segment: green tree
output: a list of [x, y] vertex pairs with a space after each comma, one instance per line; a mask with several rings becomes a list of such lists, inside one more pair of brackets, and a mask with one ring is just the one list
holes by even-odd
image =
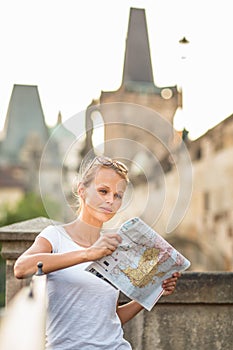
[[[41, 216], [48, 217], [48, 215], [44, 207], [41, 197], [34, 193], [26, 193], [22, 199], [18, 202], [14, 209], [10, 209], [8, 205], [6, 205], [2, 206], [1, 211], [0, 226], [3, 226], [22, 221], [34, 218]], [[51, 202], [51, 205], [55, 205], [54, 209], [57, 208], [58, 210], [58, 206]]]

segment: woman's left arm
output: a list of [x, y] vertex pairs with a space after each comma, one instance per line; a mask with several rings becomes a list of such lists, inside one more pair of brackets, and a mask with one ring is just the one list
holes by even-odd
[[[124, 324], [130, 320], [135, 316], [142, 310], [144, 309], [140, 304], [135, 301], [130, 301], [129, 303], [119, 306], [117, 306], [117, 313], [120, 319], [122, 324]], [[164, 281], [162, 286], [164, 290], [163, 296], [167, 296], [173, 293], [175, 289], [178, 278], [182, 275], [181, 274], [177, 272], [172, 275], [172, 277]]]

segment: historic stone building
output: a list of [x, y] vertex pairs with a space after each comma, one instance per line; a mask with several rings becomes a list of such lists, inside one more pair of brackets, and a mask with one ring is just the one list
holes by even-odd
[[[4, 129], [4, 137], [1, 143], [1, 150], [0, 168], [3, 172], [7, 167], [10, 171], [11, 167], [18, 168], [18, 178], [24, 185], [26, 191], [38, 191], [38, 178], [40, 159], [45, 145], [49, 138], [49, 130], [45, 122], [37, 86], [19, 85], [14, 85], [9, 104]], [[51, 161], [57, 158], [51, 155]], [[11, 176], [16, 171], [12, 171]]]
[[[233, 185], [232, 181], [233, 169], [233, 114], [219, 124], [212, 128], [195, 141], [186, 140], [186, 146], [190, 156], [192, 171], [192, 182], [180, 179], [177, 167], [182, 161], [182, 151], [173, 152], [176, 157], [176, 161], [169, 170], [160, 175], [166, 182], [152, 181], [150, 189], [150, 202], [155, 204], [147, 207], [145, 217], [146, 221], [151, 222], [151, 217], [155, 215], [154, 228], [179, 250], [190, 259], [192, 264], [190, 269], [196, 271], [233, 271]], [[166, 233], [171, 214], [175, 206], [178, 200], [183, 213], [179, 218], [180, 220], [170, 233]], [[139, 184], [135, 191], [135, 197], [140, 196], [140, 204], [133, 213], [140, 214], [140, 206], [146, 198], [145, 193], [147, 187], [143, 184]], [[183, 198], [178, 195], [184, 186]], [[161, 194], [164, 190], [167, 194], [161, 199]], [[162, 210], [158, 214], [157, 205]], [[185, 197], [188, 191], [191, 198]], [[187, 164], [182, 170], [187, 169]], [[129, 215], [134, 214], [129, 210]]]
[[[36, 86], [26, 85], [14, 85], [9, 103], [7, 114], [4, 127], [4, 136], [0, 144], [0, 192], [1, 194], [0, 205], [7, 203], [12, 206], [27, 192], [35, 192], [39, 194], [42, 187], [49, 197], [57, 199], [58, 189], [60, 189], [63, 148], [67, 146], [67, 142], [71, 143], [76, 138], [69, 131], [65, 129], [61, 122], [61, 115], [58, 116], [58, 123], [55, 128], [50, 128], [46, 125], [37, 85]], [[41, 168], [41, 159], [43, 156], [43, 165]], [[49, 147], [45, 146], [49, 143]]]
[[154, 82], [147, 27], [145, 9], [130, 8], [128, 30], [126, 42], [124, 64], [122, 81], [121, 85], [117, 91], [102, 91], [99, 100], [95, 100], [88, 106], [86, 115], [87, 139], [84, 154], [93, 147], [92, 138], [93, 132], [100, 124], [100, 118], [102, 118], [102, 126], [104, 129], [104, 152], [109, 155], [123, 158], [126, 162], [129, 160], [133, 161], [137, 153], [143, 154], [144, 158], [150, 158], [152, 152], [159, 159], [166, 154], [166, 145], [172, 143], [172, 131], [173, 119], [176, 111], [182, 104], [182, 93], [178, 91], [177, 86], [172, 86], [158, 87]]
[[193, 174], [193, 186], [192, 197], [188, 211], [179, 228], [179, 234], [186, 235], [199, 244], [201, 256], [196, 256], [196, 265], [200, 270], [204, 265], [206, 270], [222, 270], [233, 271], [233, 185], [232, 181], [233, 171], [233, 114], [220, 123], [208, 131], [198, 139], [189, 143], [188, 148], [192, 160]]

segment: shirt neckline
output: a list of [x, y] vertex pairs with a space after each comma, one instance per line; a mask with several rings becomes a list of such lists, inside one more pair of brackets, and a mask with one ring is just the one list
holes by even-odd
[[83, 249], [87, 249], [89, 247], [84, 246], [73, 240], [69, 234], [64, 227], [65, 226], [59, 225], [57, 225], [58, 229], [61, 229], [62, 231], [63, 232], [59, 231], [63, 234], [64, 233], [67, 239], [68, 239], [72, 242], [77, 246]]

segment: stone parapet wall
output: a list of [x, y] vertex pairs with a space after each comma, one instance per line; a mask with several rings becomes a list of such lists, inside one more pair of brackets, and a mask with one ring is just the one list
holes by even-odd
[[31, 278], [19, 280], [14, 277], [13, 267], [17, 258], [27, 249], [31, 246], [36, 237], [42, 230], [44, 228], [51, 224], [56, 223], [44, 217], [39, 217], [34, 219], [28, 220], [10, 225], [4, 227], [0, 227], [0, 242], [2, 246], [1, 254], [3, 258], [6, 262], [6, 290], [5, 301], [7, 305], [19, 290], [23, 287], [29, 284]]
[[[127, 323], [124, 327], [125, 333], [125, 337], [130, 340], [133, 350], [231, 350], [233, 342], [233, 272], [187, 272], [183, 273], [178, 282], [175, 292], [170, 296], [161, 298], [157, 304], [150, 312], [145, 310], [140, 313], [132, 320]], [[2, 245], [2, 249], [1, 253], [6, 262], [6, 305], [27, 281], [14, 279], [13, 270], [14, 262], [19, 255], [31, 245], [36, 237], [43, 228], [55, 222], [45, 218], [38, 218], [0, 228], [0, 241]], [[121, 303], [125, 303], [128, 300], [122, 293], [121, 298]]]
[[[145, 310], [124, 326], [125, 332], [125, 337], [130, 340], [134, 350], [232, 350], [233, 338], [233, 272], [209, 272], [205, 273], [191, 272], [185, 272], [179, 280], [177, 286], [176, 291], [170, 296], [161, 298], [157, 304], [150, 312]], [[126, 298], [122, 295], [122, 302], [126, 302]]]

